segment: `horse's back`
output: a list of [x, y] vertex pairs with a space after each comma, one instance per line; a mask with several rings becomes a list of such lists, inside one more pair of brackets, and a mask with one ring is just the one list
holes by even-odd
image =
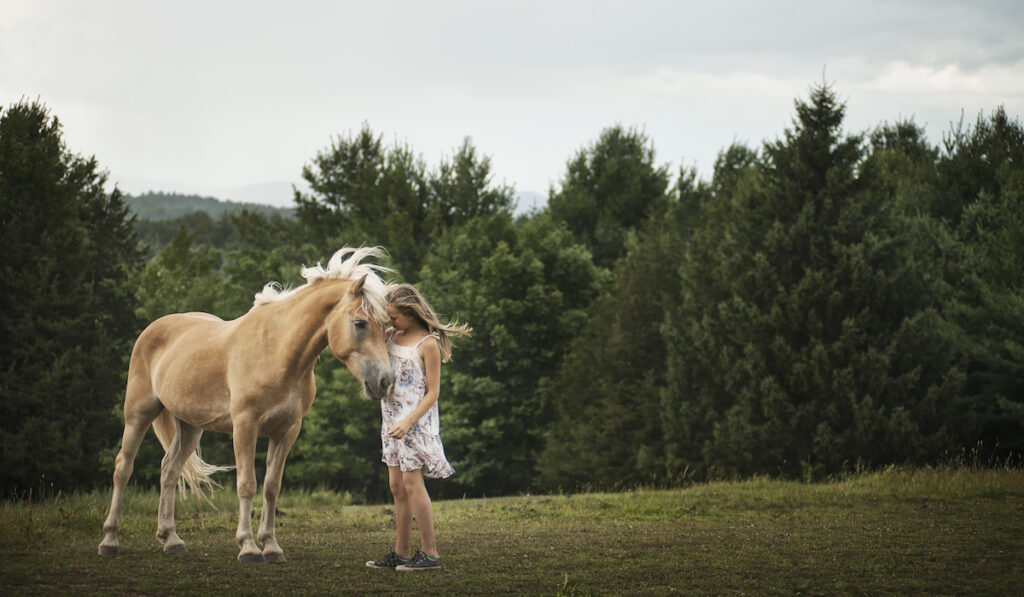
[[218, 325], [225, 323], [222, 319], [211, 314], [196, 312], [171, 314], [161, 317], [149, 324], [143, 331], [137, 339], [133, 351], [132, 360], [142, 357], [151, 360], [169, 346], [182, 341], [192, 341], [201, 340], [202, 336], [211, 337]]

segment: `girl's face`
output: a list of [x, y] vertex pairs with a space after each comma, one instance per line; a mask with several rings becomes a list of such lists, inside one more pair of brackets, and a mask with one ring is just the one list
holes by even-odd
[[389, 304], [386, 309], [391, 325], [397, 330], [405, 332], [418, 322], [412, 317], [403, 313], [395, 307]]

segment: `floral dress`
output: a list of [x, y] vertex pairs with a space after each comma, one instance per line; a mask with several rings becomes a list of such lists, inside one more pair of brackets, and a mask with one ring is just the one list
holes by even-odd
[[391, 427], [415, 409], [426, 394], [427, 386], [424, 364], [416, 349], [426, 336], [413, 346], [402, 346], [389, 339], [387, 346], [395, 380], [391, 396], [381, 400], [382, 421], [381, 434], [383, 449], [382, 461], [390, 467], [398, 467], [405, 473], [421, 468], [424, 476], [431, 478], [447, 478], [455, 472], [446, 458], [439, 433], [439, 410], [436, 402], [417, 422], [413, 424], [403, 438], [388, 437], [388, 432]]

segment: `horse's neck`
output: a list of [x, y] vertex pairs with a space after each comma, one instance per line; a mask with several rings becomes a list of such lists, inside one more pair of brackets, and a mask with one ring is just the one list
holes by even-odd
[[325, 321], [327, 316], [343, 297], [348, 286], [345, 281], [325, 280], [314, 284], [277, 303], [272, 303], [259, 307], [250, 313], [259, 317], [253, 322], [261, 331], [262, 339], [272, 339], [271, 345], [261, 347], [278, 356], [277, 362], [287, 363], [289, 368], [301, 373], [312, 366], [328, 343]]

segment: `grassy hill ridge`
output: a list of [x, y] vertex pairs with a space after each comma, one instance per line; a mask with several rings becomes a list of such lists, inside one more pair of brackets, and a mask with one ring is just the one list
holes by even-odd
[[243, 209], [271, 216], [276, 214], [286, 218], [294, 214], [294, 209], [251, 203], [241, 203], [222, 200], [212, 197], [150, 191], [137, 196], [125, 195], [124, 199], [129, 208], [141, 219], [153, 221], [172, 220], [191, 213], [205, 212], [213, 219], [219, 218], [222, 214], [239, 211]]
[[374, 594], [386, 593], [575, 595], [700, 593], [879, 594], [1022, 594], [1024, 588], [1024, 475], [1020, 468], [991, 469], [953, 468], [905, 470], [893, 468], [832, 483], [812, 484], [764, 479], [703, 484], [681, 489], [436, 501], [435, 520], [445, 569], [436, 573], [412, 574], [366, 569], [362, 563], [387, 553], [395, 537], [391, 505], [348, 505], [345, 496], [325, 491], [283, 491], [277, 536], [289, 560], [283, 564], [245, 567], [236, 562], [237, 503], [231, 490], [222, 490], [214, 497], [218, 510], [197, 512], [194, 502], [178, 502], [178, 531], [188, 546], [188, 554], [164, 555], [153, 536], [156, 526], [157, 494], [133, 490], [127, 497], [121, 535], [122, 555], [114, 559], [96, 556], [110, 491], [52, 498], [41, 504], [7, 503], [0, 507], [0, 556], [5, 586], [17, 594], [68, 592], [90, 594], [251, 593]]

